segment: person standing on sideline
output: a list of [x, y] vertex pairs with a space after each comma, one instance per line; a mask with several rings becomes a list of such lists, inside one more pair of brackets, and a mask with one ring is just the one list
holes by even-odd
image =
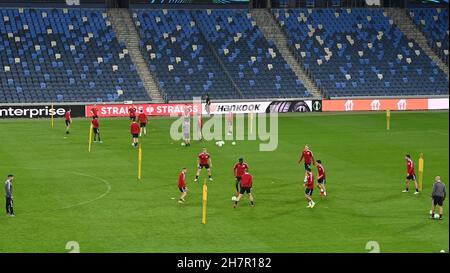
[[5, 183], [5, 187], [6, 207], [6, 212], [8, 216], [14, 217], [15, 215], [13, 208], [13, 185], [12, 183], [14, 179], [14, 177], [11, 173], [10, 176], [9, 174]]
[[72, 122], [71, 113], [71, 109], [67, 109], [69, 110], [65, 113], [65, 118], [66, 130], [66, 134], [69, 134], [70, 127]]
[[92, 126], [94, 134], [94, 143], [96, 143], [98, 138], [99, 143], [103, 143], [104, 142], [100, 139], [100, 135], [99, 124], [98, 117], [94, 117], [94, 118], [91, 123], [92, 123]]
[[435, 212], [436, 206], [440, 206], [439, 216], [439, 220], [442, 220], [443, 214], [443, 207], [444, 201], [446, 197], [446, 189], [445, 184], [441, 182], [440, 176], [436, 176], [434, 186], [433, 184], [432, 200], [431, 219], [434, 219]]
[[230, 136], [234, 135], [233, 134], [233, 124], [234, 120], [233, 113], [231, 110], [227, 115], [227, 124], [228, 130], [227, 134]]
[[186, 147], [189, 147], [190, 145], [190, 113], [188, 108], [186, 107], [184, 108], [183, 119], [183, 140]]
[[205, 94], [205, 110], [208, 116], [209, 114], [210, 116], [210, 110], [211, 102], [209, 94], [207, 94], [209, 93]]
[[415, 186], [415, 193], [413, 194], [419, 194], [419, 189], [418, 184], [416, 180], [416, 178], [414, 166], [414, 162], [409, 154], [405, 155], [405, 157], [407, 164], [407, 170], [406, 183], [406, 187], [404, 191], [403, 189], [403, 193], [407, 193], [409, 192], [410, 182], [413, 181]]
[[185, 202], [185, 198], [187, 194], [188, 190], [186, 186], [186, 177], [187, 169], [188, 168], [184, 167], [183, 168], [179, 175], [178, 183], [178, 187], [181, 193], [180, 199], [179, 199], [178, 203], [180, 204], [184, 204]]

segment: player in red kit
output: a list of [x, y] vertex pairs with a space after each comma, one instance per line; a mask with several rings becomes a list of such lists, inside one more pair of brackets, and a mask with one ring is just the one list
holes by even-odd
[[233, 126], [234, 120], [233, 113], [231, 110], [227, 115], [227, 124], [228, 130], [227, 134], [231, 136], [232, 134], [233, 136]]
[[130, 130], [132, 137], [132, 146], [136, 148], [138, 147], [139, 137], [140, 128], [138, 123], [134, 120], [131, 124], [130, 126]]
[[248, 171], [248, 165], [245, 163], [244, 162], [243, 158], [238, 159], [238, 163], [236, 163], [233, 170], [234, 172], [236, 184], [235, 186], [236, 186], [237, 195], [239, 195], [240, 190], [240, 186], [242, 178], [242, 175], [244, 175], [245, 171]]
[[148, 118], [146, 114], [142, 111], [144, 110], [140, 110], [140, 115], [139, 113], [138, 118], [140, 129], [140, 134], [139, 134], [141, 137], [143, 132], [145, 137], [146, 135], [146, 126], [148, 122]]
[[308, 204], [307, 208], [312, 208], [315, 206], [315, 202], [312, 200], [312, 196], [314, 188], [314, 176], [310, 168], [307, 168], [306, 172], [307, 174], [305, 181], [306, 179], [304, 186], [306, 187], [305, 194], [305, 198], [308, 202]]
[[321, 196], [327, 196], [326, 188], [325, 183], [326, 185], [326, 177], [325, 170], [322, 164], [321, 160], [317, 160], [317, 169], [318, 173], [317, 182], [317, 186], [320, 188], [321, 192]]
[[306, 144], [301, 156], [298, 162], [299, 165], [302, 161], [304, 158], [304, 162], [305, 171], [307, 168], [311, 168], [311, 164], [315, 165], [316, 164], [312, 151], [310, 150], [308, 145]]
[[211, 181], [213, 181], [212, 177], [211, 172], [212, 163], [211, 158], [205, 147], [204, 146], [202, 153], [201, 152], [198, 156], [198, 167], [195, 180], [193, 181], [197, 182], [201, 171], [204, 167], [207, 170], [210, 182]]
[[133, 106], [131, 106], [128, 110], [129, 114], [129, 118], [131, 122], [134, 121], [136, 121], [136, 113], [137, 109]]
[[241, 179], [241, 186], [239, 194], [234, 203], [234, 208], [236, 208], [238, 203], [244, 194], [246, 193], [249, 195], [249, 199], [252, 207], [254, 207], [254, 198], [252, 193], [253, 181], [253, 176], [246, 170], [242, 176]]
[[180, 199], [179, 199], [178, 203], [182, 204], [185, 202], [185, 198], [188, 190], [186, 186], [186, 178], [187, 168], [184, 167], [180, 173], [179, 175], [178, 182], [178, 187], [181, 193]]
[[71, 109], [67, 109], [69, 110], [65, 113], [65, 118], [66, 130], [66, 134], [69, 134], [70, 126], [72, 122], [71, 115]]
[[199, 140], [203, 140], [202, 126], [203, 126], [202, 116], [200, 113], [198, 121], [198, 134]]
[[405, 159], [407, 163], [407, 168], [406, 185], [406, 189], [402, 191], [405, 193], [407, 193], [409, 192], [410, 182], [413, 181], [415, 185], [415, 193], [413, 194], [419, 194], [419, 190], [417, 181], [416, 180], [415, 170], [414, 167], [414, 163], [409, 154], [408, 153], [405, 157]]
[[92, 115], [93, 120], [94, 118], [98, 118], [98, 108], [96, 107], [96, 103], [90, 111]]
[[103, 141], [101, 141], [99, 128], [99, 124], [98, 117], [94, 117], [94, 118], [91, 123], [92, 123], [92, 126], [94, 134], [94, 143], [98, 142], [97, 141], [97, 138], [99, 143], [103, 143]]

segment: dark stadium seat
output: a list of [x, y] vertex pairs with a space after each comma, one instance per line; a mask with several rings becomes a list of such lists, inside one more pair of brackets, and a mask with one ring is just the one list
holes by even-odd
[[1, 8], [0, 13], [0, 67], [2, 71], [0, 75], [1, 91], [0, 102], [7, 103], [40, 102], [78, 102], [138, 100], [150, 100], [149, 96], [144, 88], [140, 79], [124, 45], [119, 43], [108, 21], [105, 9], [23, 9]]
[[420, 28], [427, 39], [429, 44], [435, 51], [442, 60], [447, 63], [449, 62], [449, 16], [448, 9], [434, 8], [416, 8], [409, 10], [409, 14], [415, 23]]
[[[165, 90], [168, 95], [169, 99], [187, 99], [207, 93], [217, 99], [234, 99], [242, 97], [234, 90], [232, 83], [223, 69], [225, 69], [242, 92], [243, 98], [309, 97], [309, 94], [282, 57], [274, 45], [267, 41], [251, 19], [247, 10], [204, 10], [200, 11], [178, 10], [147, 10], [135, 9], [132, 14], [138, 26], [143, 54], [148, 61], [150, 70], [157, 76], [160, 87]], [[220, 66], [217, 57], [224, 64], [224, 68]]]
[[398, 29], [381, 9], [305, 9], [283, 10], [279, 9], [272, 12], [289, 37], [289, 45], [300, 60], [304, 67], [313, 77], [317, 85], [322, 89], [326, 96], [334, 97], [349, 96], [358, 96], [437, 95], [448, 94], [448, 78], [414, 41], [410, 40]]

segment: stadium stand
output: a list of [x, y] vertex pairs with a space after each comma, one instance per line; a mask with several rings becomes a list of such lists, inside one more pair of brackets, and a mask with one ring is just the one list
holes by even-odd
[[[138, 23], [143, 53], [148, 60], [151, 71], [156, 74], [161, 88], [165, 90], [170, 99], [187, 99], [207, 93], [217, 99], [256, 98], [306, 97], [310, 95], [281, 56], [273, 44], [267, 41], [251, 19], [247, 10], [213, 10], [191, 11], [165, 10], [160, 11], [134, 10], [133, 16]], [[234, 90], [233, 81], [238, 87], [239, 91]]]
[[289, 44], [303, 66], [314, 79], [326, 97], [379, 96], [422, 95], [448, 95], [448, 78], [415, 42], [406, 38], [381, 9], [302, 9], [286, 10], [279, 9], [271, 11], [283, 28], [289, 39]]
[[142, 101], [150, 99], [140, 79], [124, 45], [118, 42], [108, 21], [105, 9], [45, 9], [1, 8], [0, 13], [0, 89], [0, 103], [73, 102], [108, 102], [129, 100]]
[[417, 8], [409, 10], [409, 14], [416, 25], [420, 28], [427, 39], [430, 46], [442, 60], [448, 64], [449, 60], [449, 18], [448, 9], [432, 8]]
[[160, 88], [166, 91], [168, 100], [190, 100], [194, 96], [201, 96], [207, 93], [217, 99], [228, 99], [239, 98], [230, 82], [209, 49], [189, 11], [167, 10], [138, 10], [133, 11], [133, 18], [137, 24], [140, 37], [141, 51], [148, 63], [151, 72], [157, 77]]
[[245, 98], [276, 98], [309, 97], [309, 93], [283, 58], [272, 41], [267, 41], [247, 10], [196, 10], [195, 16], [208, 42], [212, 44], [214, 48], [232, 77], [242, 91]]

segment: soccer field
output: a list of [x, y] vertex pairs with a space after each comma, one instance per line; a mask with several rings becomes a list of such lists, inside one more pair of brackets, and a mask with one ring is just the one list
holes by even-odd
[[[448, 112], [405, 112], [392, 114], [390, 131], [386, 131], [385, 113], [335, 114], [321, 113], [279, 117], [279, 145], [275, 152], [259, 152], [259, 141], [238, 141], [235, 147], [228, 142], [220, 148], [211, 142], [193, 142], [192, 147], [183, 147], [168, 136], [172, 119], [156, 118], [150, 120], [148, 136], [141, 139], [143, 147], [143, 180], [137, 180], [137, 149], [131, 148], [128, 119], [101, 119], [101, 132], [104, 144], [93, 144], [91, 153], [87, 152], [89, 119], [74, 119], [71, 135], [64, 134], [64, 120], [57, 120], [52, 130], [49, 120], [0, 120], [0, 176], [3, 182], [9, 173], [14, 174], [14, 198], [17, 218], [0, 217], [0, 252], [66, 252], [66, 242], [77, 241], [81, 252], [348, 252], [369, 252], [365, 245], [370, 241], [378, 242], [381, 252], [436, 252], [449, 250], [448, 200], [445, 201], [444, 221], [428, 220], [431, 203], [430, 194], [434, 176], [439, 174], [448, 187], [449, 175], [449, 143]], [[321, 159], [327, 171], [328, 198], [319, 198], [319, 191], [315, 190], [313, 197], [317, 204], [314, 209], [307, 209], [303, 188], [304, 168], [296, 164], [301, 151], [306, 142], [310, 146], [316, 158]], [[244, 157], [254, 177], [255, 208], [251, 208], [245, 197], [235, 210], [231, 201], [234, 190], [233, 166], [239, 157]], [[204, 144], [212, 156], [214, 182], [208, 182], [207, 225], [201, 225], [202, 182], [194, 183], [197, 156]], [[424, 191], [419, 195], [402, 193], [406, 171], [405, 154], [410, 152], [416, 164], [421, 151], [425, 159]], [[186, 204], [177, 204], [179, 193], [177, 186], [178, 173], [183, 166], [188, 167], [187, 184], [189, 191]]]

